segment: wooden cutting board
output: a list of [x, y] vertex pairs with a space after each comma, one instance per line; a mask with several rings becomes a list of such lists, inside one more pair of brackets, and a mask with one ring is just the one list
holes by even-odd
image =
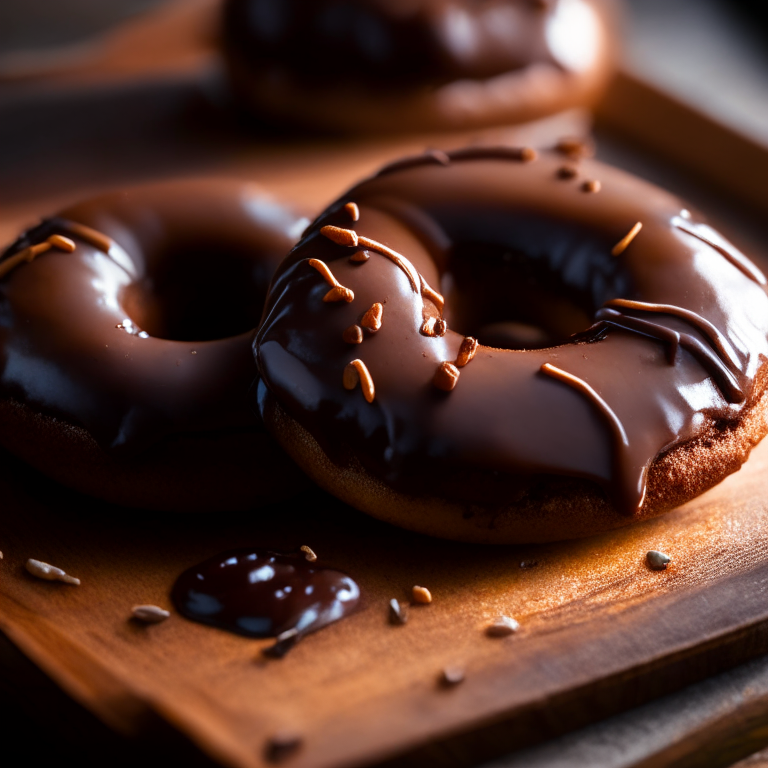
[[[164, 719], [218, 763], [239, 768], [265, 765], [264, 746], [275, 733], [289, 731], [303, 738], [289, 765], [305, 768], [378, 764], [398, 757], [397, 764], [422, 765], [436, 762], [435, 745], [451, 748], [437, 762], [459, 764], [528, 743], [628, 707], [768, 650], [768, 444], [757, 449], [744, 469], [707, 494], [666, 517], [625, 530], [577, 542], [514, 548], [459, 545], [409, 534], [371, 520], [316, 491], [259, 513], [186, 517], [117, 509], [62, 491], [5, 455], [0, 462], [3, 561], [0, 582], [0, 630], [70, 695], [114, 729], [141, 741], [147, 723]], [[322, 562], [349, 572], [361, 585], [364, 607], [354, 615], [305, 639], [282, 660], [267, 660], [259, 651], [271, 642], [251, 640], [187, 621], [175, 613], [163, 625], [141, 626], [128, 619], [133, 604], [150, 603], [168, 607], [172, 582], [185, 568], [228, 548], [252, 545], [285, 548], [309, 544]], [[427, 585], [435, 597], [431, 606], [412, 606], [408, 623], [400, 628], [387, 623], [388, 600], [407, 600], [413, 584]], [[54, 564], [83, 580], [79, 587], [35, 580], [22, 567], [29, 556]], [[512, 615], [522, 623], [518, 634], [497, 640], [486, 636], [483, 629], [498, 614]], [[649, 571], [643, 558], [650, 548], [669, 552], [674, 562], [665, 572]], [[445, 666], [463, 667], [466, 681], [449, 689], [438, 684]]]

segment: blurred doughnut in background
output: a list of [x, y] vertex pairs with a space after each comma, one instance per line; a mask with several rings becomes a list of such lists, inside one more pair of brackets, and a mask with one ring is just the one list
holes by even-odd
[[538, 119], [573, 107], [591, 107], [601, 95], [613, 71], [618, 46], [614, 4], [608, 0], [374, 0], [225, 0], [223, 32], [225, 58], [234, 93], [255, 112], [316, 127], [345, 131], [395, 132], [476, 128]]

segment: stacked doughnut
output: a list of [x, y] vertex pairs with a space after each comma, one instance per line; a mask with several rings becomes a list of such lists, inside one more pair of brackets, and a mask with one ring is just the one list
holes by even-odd
[[257, 186], [234, 181], [185, 181], [153, 184], [96, 197], [66, 209], [21, 235], [0, 259], [0, 444], [54, 479], [79, 491], [125, 506], [187, 511], [246, 509], [285, 497], [301, 486], [301, 474], [273, 441], [246, 398], [257, 374], [250, 348], [272, 273], [307, 223], [293, 208], [278, 203]]
[[350, 189], [317, 218], [291, 250], [306, 221], [253, 186], [237, 182], [174, 182], [105, 195], [67, 209], [22, 235], [0, 258], [0, 443], [61, 483], [121, 505], [183, 510], [248, 509], [290, 493], [301, 470], [322, 487], [363, 512], [415, 531], [459, 540], [493, 543], [548, 541], [597, 533], [661, 514], [703, 492], [739, 468], [767, 430], [768, 302], [765, 277], [750, 260], [674, 195], [585, 156], [583, 145], [565, 141], [550, 151], [505, 147], [434, 151], [397, 161]]
[[676, 197], [619, 170], [579, 156], [579, 146], [566, 142], [553, 152], [503, 148], [432, 152], [395, 163], [345, 193], [316, 220], [275, 274], [255, 348], [261, 377], [258, 387], [259, 406], [268, 428], [316, 483], [358, 509], [411, 530], [461, 540], [496, 543], [548, 541], [596, 533], [661, 514], [703, 492], [740, 467], [767, 429], [768, 299], [761, 270]]
[[452, 130], [529, 121], [575, 107], [591, 107], [603, 91], [613, 69], [617, 36], [610, 0], [227, 0], [224, 6], [223, 47], [233, 91], [255, 114], [338, 131], [401, 132], [415, 130]]

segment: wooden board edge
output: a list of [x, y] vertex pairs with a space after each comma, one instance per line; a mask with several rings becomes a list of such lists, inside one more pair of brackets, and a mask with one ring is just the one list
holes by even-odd
[[768, 177], [768, 147], [707, 115], [633, 73], [623, 70], [616, 75], [596, 111], [596, 125], [649, 149], [691, 172], [712, 182], [757, 212], [768, 213], [768, 197], [764, 180]]

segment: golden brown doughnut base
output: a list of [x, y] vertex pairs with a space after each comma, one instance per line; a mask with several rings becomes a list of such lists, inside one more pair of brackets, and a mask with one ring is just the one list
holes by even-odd
[[116, 457], [101, 448], [86, 430], [50, 416], [41, 414], [16, 401], [0, 401], [0, 445], [54, 480], [77, 491], [122, 506], [181, 512], [197, 512], [246, 510], [292, 496], [306, 486], [306, 480], [268, 433], [255, 431], [205, 436], [186, 436], [165, 440], [134, 458]]
[[[263, 413], [265, 423], [288, 453], [318, 485], [350, 505], [379, 519], [412, 531], [458, 541], [493, 544], [541, 543], [588, 536], [622, 527], [663, 514], [713, 487], [742, 466], [752, 449], [768, 432], [768, 367], [764, 364], [757, 381], [758, 397], [746, 407], [740, 420], [721, 429], [713, 423], [702, 436], [673, 448], [656, 459], [649, 470], [647, 495], [637, 516], [628, 517], [615, 511], [600, 487], [588, 480], [549, 475], [522, 477], [511, 492], [515, 499], [503, 507], [450, 502], [436, 497], [418, 497], [399, 492], [372, 475], [353, 456], [343, 466], [332, 462], [312, 436], [269, 395]], [[460, 478], [456, 482], [478, 484], [484, 482], [479, 472]]]

